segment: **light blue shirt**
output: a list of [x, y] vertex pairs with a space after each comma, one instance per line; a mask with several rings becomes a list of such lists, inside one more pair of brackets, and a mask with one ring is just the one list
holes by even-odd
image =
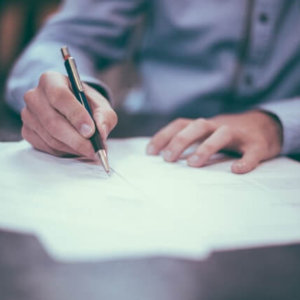
[[6, 100], [15, 110], [20, 111], [24, 105], [23, 96], [28, 89], [36, 86], [40, 75], [47, 70], [54, 70], [65, 73], [59, 49], [63, 45], [67, 44], [76, 60], [83, 80], [103, 86], [98, 80], [97, 71], [108, 67], [128, 57], [130, 40], [134, 28], [141, 18], [145, 19], [143, 38], [138, 48], [137, 63], [142, 79], [142, 89], [147, 100], [145, 108], [152, 113], [190, 117], [207, 117], [222, 113], [239, 112], [259, 107], [275, 114], [280, 120], [283, 126], [283, 154], [300, 152], [300, 0], [125, 0], [66, 0], [59, 13], [48, 22], [15, 65], [7, 84]]

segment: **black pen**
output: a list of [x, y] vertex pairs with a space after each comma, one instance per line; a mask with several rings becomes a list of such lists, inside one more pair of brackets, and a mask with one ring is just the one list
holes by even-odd
[[[72, 88], [74, 94], [77, 99], [85, 108], [93, 120], [93, 116], [84, 91], [83, 85], [80, 79], [75, 60], [70, 54], [68, 47], [64, 46], [61, 50], [64, 60], [64, 62], [68, 75]], [[106, 172], [109, 174], [110, 169], [109, 166], [107, 155], [103, 141], [95, 123], [95, 132], [90, 140], [95, 151], [98, 155]]]

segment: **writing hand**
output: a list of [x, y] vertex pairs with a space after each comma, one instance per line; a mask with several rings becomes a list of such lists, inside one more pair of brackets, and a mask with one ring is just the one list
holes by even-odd
[[[92, 136], [95, 130], [95, 125], [85, 108], [81, 105], [73, 94], [69, 86], [69, 82], [67, 77], [57, 72], [50, 71], [42, 74], [37, 87], [25, 93], [24, 97], [25, 107], [22, 111], [21, 115], [23, 123], [22, 132], [22, 136], [38, 150], [58, 156], [74, 155], [79, 156], [94, 157], [94, 150], [88, 138]], [[107, 136], [117, 123], [117, 116], [106, 99], [94, 89], [88, 85], [84, 85], [86, 95], [93, 111], [93, 116], [97, 127], [103, 139], [106, 140]]]

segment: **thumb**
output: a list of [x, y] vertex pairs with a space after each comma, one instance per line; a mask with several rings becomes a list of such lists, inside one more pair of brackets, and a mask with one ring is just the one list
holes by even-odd
[[255, 169], [258, 165], [262, 159], [261, 156], [260, 151], [257, 149], [251, 149], [247, 150], [246, 150], [241, 159], [238, 160], [233, 163], [231, 167], [232, 172], [238, 174], [244, 174], [249, 172]]

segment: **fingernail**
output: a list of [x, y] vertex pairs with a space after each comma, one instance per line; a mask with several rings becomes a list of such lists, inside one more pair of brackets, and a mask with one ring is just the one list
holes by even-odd
[[197, 155], [192, 155], [188, 160], [188, 164], [191, 165], [195, 165], [200, 161], [200, 157]]
[[240, 163], [236, 163], [234, 166], [235, 168], [239, 170], [243, 168], [242, 164]]
[[167, 150], [163, 151], [163, 156], [165, 160], [170, 161], [172, 160], [172, 152], [170, 150]]
[[89, 137], [91, 135], [93, 130], [91, 126], [87, 124], [82, 124], [80, 128], [80, 132], [82, 136], [83, 135], [85, 137]]
[[246, 167], [245, 163], [241, 162], [237, 162], [239, 163], [235, 163], [234, 166], [235, 171], [239, 172], [243, 172], [246, 168]]
[[150, 143], [147, 147], [146, 151], [148, 155], [153, 155], [157, 152], [156, 151], [155, 147], [151, 144]]

